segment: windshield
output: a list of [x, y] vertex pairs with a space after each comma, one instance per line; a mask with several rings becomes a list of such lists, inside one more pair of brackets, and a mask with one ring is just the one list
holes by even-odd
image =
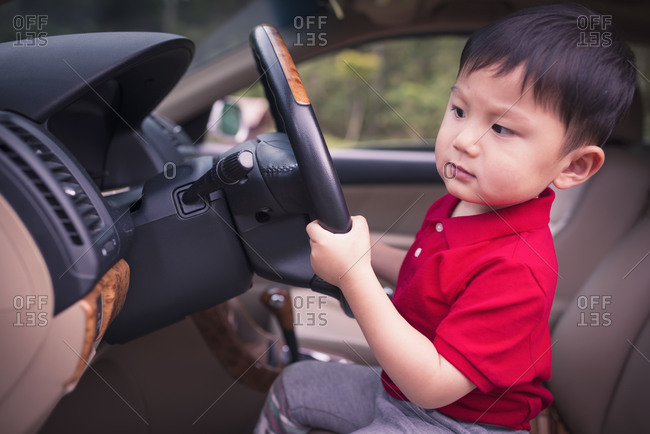
[[111, 31], [153, 31], [180, 34], [193, 40], [197, 46], [193, 68], [234, 47], [246, 43], [249, 32], [256, 25], [263, 22], [278, 25], [284, 24], [282, 9], [277, 7], [278, 1], [260, 0], [64, 0], [16, 0], [0, 6], [0, 41], [9, 41], [26, 46], [38, 46], [44, 37], [62, 34]]

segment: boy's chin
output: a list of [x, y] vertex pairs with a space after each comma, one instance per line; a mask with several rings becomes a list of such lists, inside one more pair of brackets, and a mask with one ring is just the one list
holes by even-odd
[[465, 202], [476, 204], [480, 204], [487, 205], [482, 199], [482, 195], [478, 194], [455, 180], [447, 181], [445, 179], [446, 190], [447, 188], [448, 193]]

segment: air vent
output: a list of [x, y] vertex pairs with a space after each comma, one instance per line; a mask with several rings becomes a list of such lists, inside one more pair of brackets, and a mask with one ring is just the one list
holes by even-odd
[[[58, 183], [77, 209], [85, 226], [92, 235], [102, 229], [102, 221], [96, 209], [74, 176], [55, 154], [39, 139], [22, 127], [13, 123], [5, 121], [4, 125], [18, 136], [27, 144], [50, 171]], [[82, 239], [73, 223], [55, 196], [50, 190], [46, 184], [22, 157], [5, 144], [0, 144], [1, 148], [32, 181], [52, 207], [75, 245], [82, 245]]]
[[32, 182], [46, 200], [59, 219], [73, 243], [77, 245], [82, 245], [82, 240], [78, 232], [69, 217], [52, 192], [39, 176], [21, 156], [3, 142], [0, 142], [0, 149]]

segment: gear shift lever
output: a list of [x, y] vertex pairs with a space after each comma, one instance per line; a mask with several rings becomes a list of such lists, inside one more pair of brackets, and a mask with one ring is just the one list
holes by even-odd
[[270, 286], [261, 296], [261, 301], [274, 315], [278, 320], [284, 336], [285, 342], [290, 351], [291, 363], [298, 361], [300, 357], [298, 345], [294, 330], [292, 305], [288, 289], [284, 287], [274, 286]]

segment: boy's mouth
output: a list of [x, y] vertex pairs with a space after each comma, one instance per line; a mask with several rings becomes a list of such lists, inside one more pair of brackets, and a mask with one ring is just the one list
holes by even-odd
[[455, 170], [455, 178], [461, 180], [467, 180], [475, 178], [475, 175], [468, 171], [466, 169], [459, 165], [454, 164]]

